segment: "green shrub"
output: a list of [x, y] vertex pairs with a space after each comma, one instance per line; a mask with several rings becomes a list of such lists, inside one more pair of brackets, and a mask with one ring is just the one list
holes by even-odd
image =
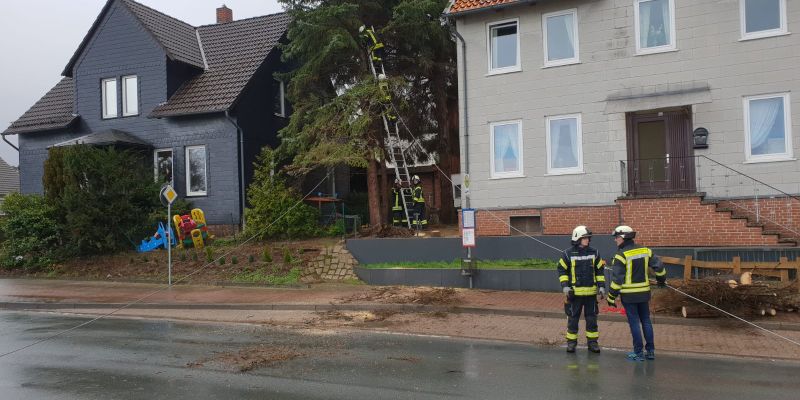
[[238, 264], [238, 257], [236, 256], [232, 256], [231, 259], [231, 264], [235, 265]]
[[58, 223], [62, 226], [66, 251], [73, 255], [107, 254], [137, 245], [138, 240], [151, 235], [157, 225], [147, 217], [161, 207], [158, 197], [160, 185], [152, 180], [151, 159], [140, 152], [79, 145], [49, 149], [49, 159], [45, 162], [43, 182], [46, 200], [57, 209]]
[[319, 211], [315, 208], [301, 202], [302, 196], [296, 191], [289, 187], [283, 177], [274, 173], [274, 158], [272, 149], [265, 147], [255, 164], [255, 171], [253, 181], [247, 190], [248, 199], [251, 206], [245, 210], [245, 214], [247, 230], [246, 236], [256, 236], [261, 239], [274, 237], [289, 238], [310, 237], [318, 234]]
[[49, 204], [44, 197], [37, 195], [22, 195], [15, 192], [6, 196], [0, 208], [6, 215], [0, 222], [0, 227], [6, 239], [0, 249], [0, 265], [6, 268], [22, 268], [26, 270], [35, 270], [49, 266], [63, 258], [64, 254], [61, 248], [63, 241], [63, 231], [58, 223], [57, 214], [57, 209]]
[[209, 247], [205, 247], [205, 251], [206, 259], [207, 262], [213, 262], [214, 260], [214, 253], [213, 249]]
[[264, 248], [262, 256], [262, 260], [267, 263], [271, 263], [273, 261], [271, 248], [268, 246]]
[[293, 257], [289, 248], [288, 247], [284, 247], [283, 250], [283, 259], [285, 264], [289, 264], [292, 263], [293, 259]]
[[225, 256], [221, 257], [217, 260], [219, 265], [224, 265], [225, 263], [225, 257], [223, 257]]
[[252, 254], [248, 256], [248, 263], [251, 264], [255, 262], [255, 258]]
[[339, 219], [327, 227], [325, 232], [326, 236], [335, 237], [343, 236], [346, 232], [344, 223], [345, 223], [344, 219]]

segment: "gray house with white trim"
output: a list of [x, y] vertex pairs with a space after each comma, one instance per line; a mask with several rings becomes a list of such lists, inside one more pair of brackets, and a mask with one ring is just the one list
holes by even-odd
[[224, 6], [217, 10], [218, 24], [195, 27], [131, 0], [108, 0], [63, 72], [63, 78], [21, 117], [10, 125], [2, 135], [19, 135], [20, 183], [22, 193], [42, 193], [43, 165], [51, 146], [79, 143], [140, 147], [152, 152], [154, 177], [173, 184], [179, 194], [204, 210], [210, 225], [239, 225], [245, 199], [245, 190], [253, 175], [253, 162], [264, 145], [278, 145], [277, 131], [285, 125], [288, 110], [284, 100], [284, 84], [275, 80], [274, 73], [281, 70], [279, 45], [291, 19], [284, 13], [233, 21], [232, 11]]
[[525, 226], [531, 233], [564, 234], [577, 224], [593, 225], [596, 231], [606, 232], [619, 222], [639, 226], [644, 241], [662, 246], [793, 246], [800, 237], [800, 146], [800, 78], [800, 37], [792, 31], [800, 28], [800, 6], [788, 0], [737, 0], [725, 2], [710, 0], [454, 0], [444, 14], [455, 21], [459, 39], [459, 80], [461, 121], [462, 171], [471, 177], [470, 206], [478, 209], [478, 235], [503, 235], [520, 233], [497, 222], [497, 217], [514, 226]]

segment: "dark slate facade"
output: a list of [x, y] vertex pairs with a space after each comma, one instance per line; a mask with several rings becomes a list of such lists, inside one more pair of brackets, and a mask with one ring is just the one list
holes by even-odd
[[[25, 133], [19, 133], [21, 192], [26, 193], [42, 193], [43, 166], [49, 146], [85, 135], [114, 129], [125, 132], [149, 144], [154, 149], [172, 149], [174, 185], [179, 194], [203, 209], [210, 224], [217, 225], [239, 224], [243, 192], [241, 185], [238, 125], [243, 135], [245, 156], [243, 162], [247, 186], [252, 176], [252, 165], [262, 146], [278, 144], [277, 131], [285, 125], [285, 119], [272, 114], [275, 87], [272, 74], [279, 68], [280, 57], [276, 49], [270, 51], [255, 73], [250, 72], [236, 101], [227, 108], [155, 117], [152, 111], [160, 106], [169, 106], [170, 97], [176, 92], [185, 91], [186, 84], [204, 73], [203, 69], [175, 58], [169, 53], [175, 49], [164, 45], [163, 40], [149, 30], [138, 13], [147, 12], [159, 18], [170, 18], [129, 0], [110, 0], [68, 67], [74, 84], [74, 115], [79, 116], [63, 128], [32, 132], [28, 125]], [[109, 78], [119, 78], [136, 74], [138, 81], [139, 115], [122, 117], [122, 81], [117, 81], [119, 117], [102, 119], [101, 80]], [[186, 147], [201, 145], [206, 147], [207, 196], [186, 197]], [[176, 29], [195, 29], [176, 20], [167, 20], [176, 22]], [[14, 123], [5, 134], [14, 134]]]

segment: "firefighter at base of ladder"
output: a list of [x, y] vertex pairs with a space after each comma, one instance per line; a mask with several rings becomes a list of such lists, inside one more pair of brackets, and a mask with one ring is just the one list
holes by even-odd
[[404, 211], [404, 206], [401, 182], [399, 178], [394, 179], [394, 185], [392, 189], [392, 209], [391, 207], [392, 215], [392, 222], [393, 226], [407, 226], [407, 222], [406, 215]]
[[[616, 306], [616, 298], [620, 296], [626, 313], [632, 337], [633, 352], [627, 354], [627, 358], [632, 361], [655, 360], [654, 332], [650, 317], [649, 302], [651, 295], [650, 290], [649, 271], [651, 267], [655, 272], [655, 276], [659, 287], [665, 287], [666, 279], [666, 271], [661, 261], [649, 248], [634, 244], [636, 233], [631, 227], [625, 225], [616, 227], [612, 234], [619, 249], [611, 263], [612, 279], [610, 290], [607, 301], [610, 306]], [[642, 332], [644, 335], [645, 345], [642, 344]]]
[[412, 219], [412, 227], [421, 229], [425, 229], [428, 224], [425, 214], [425, 202], [422, 184], [418, 175], [414, 175], [412, 178], [412, 182], [414, 186], [413, 191], [413, 198], [412, 196], [413, 204], [412, 213], [409, 215]]
[[599, 335], [597, 321], [598, 310], [597, 295], [604, 296], [606, 292], [604, 269], [605, 263], [601, 258], [597, 250], [589, 246], [593, 234], [586, 226], [580, 225], [573, 230], [571, 238], [572, 247], [565, 250], [558, 264], [559, 279], [563, 292], [567, 298], [565, 302], [565, 312], [568, 317], [568, 324], [566, 336], [568, 353], [574, 353], [577, 347], [579, 324], [582, 309], [584, 314], [588, 350], [594, 353], [600, 353], [600, 348], [598, 343]]

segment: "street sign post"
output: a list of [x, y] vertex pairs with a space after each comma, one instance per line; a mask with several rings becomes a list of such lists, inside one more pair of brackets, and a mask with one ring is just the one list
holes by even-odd
[[172, 286], [171, 271], [172, 267], [171, 252], [172, 242], [173, 238], [171, 236], [172, 229], [171, 228], [171, 205], [178, 197], [177, 193], [171, 185], [166, 184], [161, 188], [160, 197], [162, 204], [166, 202], [167, 210], [167, 223], [165, 231], [166, 239], [166, 245], [168, 252], [168, 285]]

